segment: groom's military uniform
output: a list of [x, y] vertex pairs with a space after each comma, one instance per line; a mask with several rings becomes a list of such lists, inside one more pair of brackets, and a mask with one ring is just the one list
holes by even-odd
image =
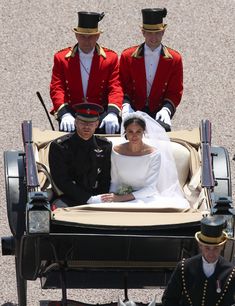
[[110, 165], [111, 143], [107, 140], [98, 136], [94, 136], [90, 139], [86, 141], [81, 138], [76, 134], [61, 137], [63, 139], [58, 139], [51, 143], [49, 156], [50, 162], [50, 169], [53, 180], [56, 185], [63, 193], [63, 201], [70, 206], [73, 205], [85, 204], [91, 196], [108, 192], [110, 184]]
[[[50, 146], [49, 153], [49, 160], [50, 172], [52, 177], [52, 181], [55, 185], [54, 191], [59, 189], [60, 200], [68, 206], [74, 206], [84, 204], [93, 196], [100, 194], [109, 192], [110, 183], [111, 153], [112, 143], [105, 138], [99, 137], [93, 134], [88, 139], [80, 137], [78, 131], [73, 134], [69, 134], [61, 137], [53, 141]], [[83, 103], [76, 106], [76, 116], [84, 125], [99, 121], [99, 114], [104, 110], [100, 105], [92, 103]]]

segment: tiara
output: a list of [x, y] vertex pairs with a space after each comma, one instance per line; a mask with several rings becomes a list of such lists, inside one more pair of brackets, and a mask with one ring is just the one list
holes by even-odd
[[142, 114], [135, 112], [131, 113], [129, 113], [129, 114], [125, 116], [123, 123], [124, 123], [129, 120], [132, 119], [139, 119], [145, 122], [146, 122], [145, 119]]

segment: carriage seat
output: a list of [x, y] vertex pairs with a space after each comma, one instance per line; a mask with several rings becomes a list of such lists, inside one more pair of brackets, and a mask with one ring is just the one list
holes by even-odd
[[[53, 140], [57, 138], [66, 134], [65, 132], [53, 131], [42, 131], [37, 128], [33, 128], [33, 135], [35, 158], [38, 166], [39, 172], [39, 179], [40, 185], [43, 190], [47, 189], [50, 185], [51, 181], [49, 165], [48, 156], [50, 144]], [[195, 154], [195, 148], [185, 141], [172, 140], [171, 143], [173, 154], [175, 160], [180, 184], [183, 190], [187, 186], [188, 191], [188, 185], [197, 171], [200, 163], [198, 156], [198, 154]], [[116, 135], [114, 136], [106, 137], [115, 145], [120, 143], [120, 137]], [[195, 189], [199, 182], [195, 185]]]

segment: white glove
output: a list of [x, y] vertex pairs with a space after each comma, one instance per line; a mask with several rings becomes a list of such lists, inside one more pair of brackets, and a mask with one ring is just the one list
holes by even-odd
[[124, 118], [129, 114], [134, 112], [134, 111], [129, 103], [124, 103], [122, 109], [122, 121], [126, 119]]
[[158, 120], [159, 120], [169, 125], [170, 127], [171, 125], [171, 121], [170, 117], [171, 113], [170, 111], [167, 107], [163, 107], [159, 112], [157, 112], [155, 119]]
[[101, 197], [101, 195], [95, 195], [97, 196], [92, 196], [88, 199], [87, 204], [91, 204], [100, 203], [102, 202]]
[[106, 134], [114, 134], [119, 131], [119, 125], [118, 118], [116, 114], [111, 112], [103, 119], [100, 125], [100, 129], [101, 128], [105, 126], [105, 130]]
[[70, 132], [75, 130], [75, 118], [69, 113], [65, 113], [61, 118], [60, 129], [61, 131]]

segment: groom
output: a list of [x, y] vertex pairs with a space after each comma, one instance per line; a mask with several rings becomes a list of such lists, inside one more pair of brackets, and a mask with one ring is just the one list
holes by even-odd
[[53, 141], [50, 146], [49, 155], [49, 163], [52, 179], [59, 190], [59, 196], [54, 199], [53, 203], [57, 207], [75, 206], [88, 203], [92, 203], [96, 198], [98, 194], [108, 193], [110, 184], [110, 171], [111, 165], [110, 158], [112, 145], [110, 141], [103, 137], [94, 136], [95, 131], [99, 124], [99, 116], [103, 111], [103, 107], [94, 103], [81, 103], [74, 107], [76, 111], [75, 125], [76, 129], [75, 133], [65, 135]]

